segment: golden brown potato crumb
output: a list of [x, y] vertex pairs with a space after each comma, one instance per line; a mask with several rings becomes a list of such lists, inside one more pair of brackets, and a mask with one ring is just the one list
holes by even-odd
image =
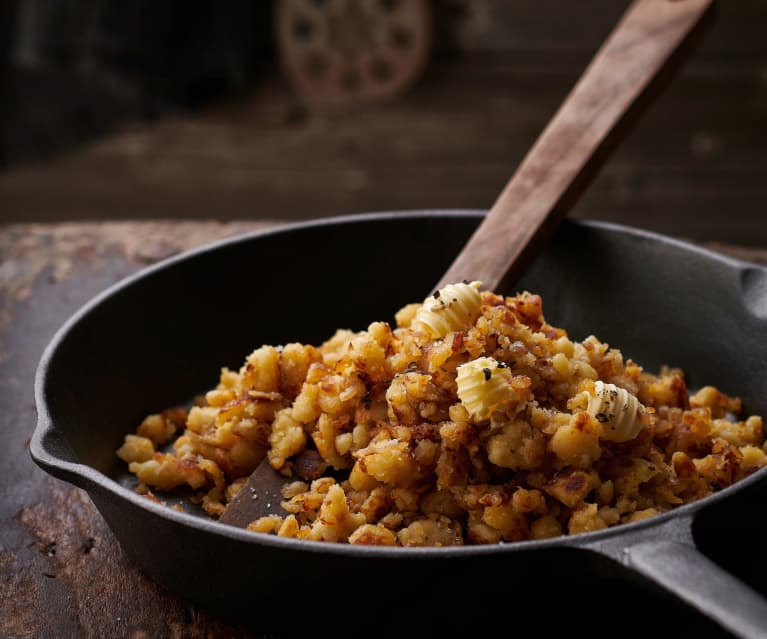
[[568, 531], [571, 535], [583, 532], [589, 532], [602, 529], [607, 527], [607, 523], [599, 516], [598, 510], [596, 504], [588, 504], [572, 513], [568, 525]]
[[136, 435], [127, 435], [122, 446], [117, 450], [117, 454], [120, 459], [129, 464], [133, 462], [145, 462], [151, 459], [155, 452], [154, 443], [148, 438]]
[[397, 545], [397, 539], [395, 534], [384, 526], [380, 524], [373, 525], [371, 524], [363, 524], [356, 529], [349, 537], [349, 544], [366, 545], [393, 546]]
[[343, 489], [337, 485], [333, 485], [329, 489], [322, 504], [317, 518], [312, 525], [311, 538], [315, 540], [328, 541], [345, 541], [360, 526], [365, 523], [365, 515], [360, 513], [354, 514], [350, 512]]
[[562, 528], [557, 519], [550, 515], [545, 515], [532, 522], [530, 529], [532, 539], [544, 539], [556, 537], [563, 534]]
[[401, 530], [397, 535], [399, 543], [404, 546], [449, 546], [462, 544], [461, 536], [455, 525], [445, 518], [437, 519], [419, 519]]
[[161, 445], [167, 442], [175, 433], [179, 427], [183, 428], [186, 417], [186, 411], [181, 409], [165, 411], [161, 414], [156, 414], [148, 416], [139, 426], [136, 433], [153, 441], [155, 445]]

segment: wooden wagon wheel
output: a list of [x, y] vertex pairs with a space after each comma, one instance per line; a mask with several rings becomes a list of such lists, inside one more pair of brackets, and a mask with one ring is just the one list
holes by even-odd
[[298, 94], [308, 101], [320, 105], [339, 106], [385, 100], [399, 95], [413, 84], [425, 67], [431, 42], [431, 10], [428, 0], [277, 0], [275, 24], [280, 62], [284, 72]]

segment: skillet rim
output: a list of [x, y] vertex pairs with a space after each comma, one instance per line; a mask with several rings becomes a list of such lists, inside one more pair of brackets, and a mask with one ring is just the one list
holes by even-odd
[[[138, 270], [114, 283], [82, 304], [56, 331], [44, 350], [35, 372], [34, 395], [38, 419], [30, 439], [29, 450], [33, 461], [50, 475], [84, 489], [88, 494], [100, 489], [110, 497], [125, 500], [129, 504], [175, 524], [190, 527], [204, 534], [221, 535], [233, 542], [242, 542], [284, 551], [292, 550], [355, 557], [373, 557], [384, 559], [459, 557], [564, 547], [589, 547], [602, 541], [660, 527], [675, 519], [683, 520], [700, 510], [727, 498], [767, 477], [767, 466], [714, 494], [649, 518], [596, 531], [547, 539], [504, 542], [498, 544], [439, 547], [395, 547], [363, 546], [286, 538], [256, 533], [167, 507], [147, 499], [91, 466], [63, 459], [47, 449], [46, 438], [69, 445], [51, 417], [46, 398], [47, 374], [50, 362], [73, 328], [92, 311], [118, 293], [161, 271], [208, 253], [225, 250], [229, 247], [274, 235], [314, 228], [395, 219], [484, 217], [485, 209], [415, 209], [394, 211], [378, 211], [333, 216], [276, 225], [268, 228], [241, 233], [185, 251]], [[672, 247], [677, 252], [695, 254], [740, 273], [753, 268], [767, 276], [766, 266], [725, 255], [674, 237], [636, 227], [598, 220], [569, 218], [562, 224], [603, 230]]]

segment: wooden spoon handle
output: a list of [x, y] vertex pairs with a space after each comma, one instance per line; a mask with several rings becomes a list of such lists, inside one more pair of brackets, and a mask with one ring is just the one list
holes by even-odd
[[466, 279], [483, 281], [483, 288], [508, 292], [588, 184], [630, 123], [680, 61], [711, 11], [713, 0], [636, 0], [629, 8], [529, 152], [485, 218], [434, 289]]

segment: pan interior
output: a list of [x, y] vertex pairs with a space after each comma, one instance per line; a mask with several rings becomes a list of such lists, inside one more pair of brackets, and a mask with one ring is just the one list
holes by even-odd
[[[394, 313], [406, 303], [422, 300], [480, 221], [477, 212], [359, 216], [291, 227], [275, 233], [241, 238], [166, 263], [113, 290], [69, 328], [54, 350], [44, 380], [44, 396], [55, 427], [68, 442], [75, 459], [123, 482], [126, 470], [113, 452], [146, 414], [188, 401], [216, 384], [221, 367], [238, 368], [248, 353], [263, 344], [320, 343], [340, 327], [359, 331], [375, 320], [393, 321]], [[594, 334], [653, 372], [663, 364], [684, 368], [691, 386], [712, 383], [727, 393], [740, 395], [748, 412], [767, 413], [767, 378], [763, 375], [765, 319], [753, 310], [763, 306], [743, 296], [743, 282], [753, 282], [755, 270], [653, 235], [611, 226], [570, 221], [563, 224], [551, 243], [515, 288], [542, 294], [546, 319], [579, 340]]]

